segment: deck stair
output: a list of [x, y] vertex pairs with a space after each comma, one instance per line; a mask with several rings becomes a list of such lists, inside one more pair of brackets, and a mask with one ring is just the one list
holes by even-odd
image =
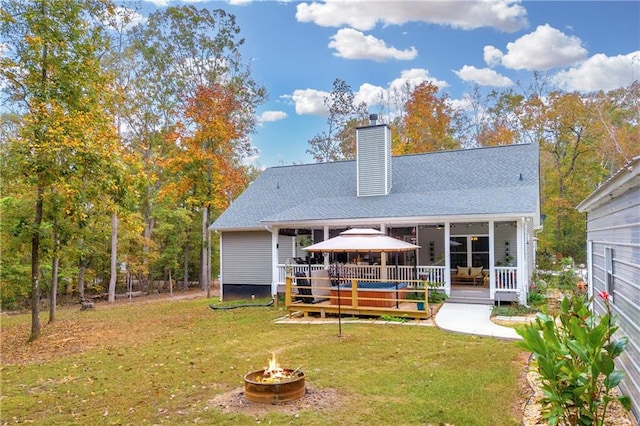
[[493, 305], [493, 301], [489, 298], [489, 289], [481, 287], [466, 286], [468, 285], [460, 286], [457, 285], [452, 287], [450, 296], [445, 302], [450, 303], [482, 304]]

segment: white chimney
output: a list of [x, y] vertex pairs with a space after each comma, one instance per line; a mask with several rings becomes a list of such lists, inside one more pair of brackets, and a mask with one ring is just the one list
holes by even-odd
[[[357, 157], [357, 196], [375, 196], [386, 195], [390, 192], [392, 184], [391, 179], [391, 129], [385, 124], [358, 128], [356, 131]], [[377, 117], [369, 117], [374, 124]]]

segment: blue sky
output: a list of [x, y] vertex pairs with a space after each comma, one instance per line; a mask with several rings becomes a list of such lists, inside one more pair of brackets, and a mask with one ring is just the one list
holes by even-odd
[[254, 78], [268, 89], [269, 100], [258, 108], [260, 123], [251, 141], [259, 152], [253, 161], [263, 167], [285, 164], [314, 162], [306, 152], [308, 140], [326, 128], [326, 113], [322, 100], [331, 90], [334, 79], [339, 78], [347, 82], [359, 99], [368, 102], [371, 112], [379, 112], [374, 103], [379, 94], [408, 81], [414, 85], [424, 81], [432, 81], [458, 105], [463, 104], [464, 96], [477, 84], [484, 90], [525, 87], [536, 70], [545, 73], [557, 87], [567, 91], [589, 92], [626, 86], [640, 78], [640, 1], [531, 1], [317, 1], [288, 2], [235, 0], [226, 2], [218, 1], [146, 0], [141, 10], [143, 14], [170, 5], [192, 4], [200, 8], [222, 8], [236, 16], [244, 38], [243, 58], [250, 63]]

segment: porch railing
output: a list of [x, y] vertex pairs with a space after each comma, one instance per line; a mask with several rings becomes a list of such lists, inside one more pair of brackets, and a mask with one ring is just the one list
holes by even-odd
[[[416, 280], [421, 280], [424, 276], [430, 283], [439, 283], [439, 287], [444, 287], [445, 279], [445, 266], [418, 266], [417, 269], [412, 266], [394, 266], [386, 265], [387, 279], [409, 282]], [[364, 265], [342, 264], [337, 266], [340, 279], [380, 280], [382, 268], [380, 265]], [[294, 276], [297, 272], [302, 272], [309, 275], [309, 268], [313, 271], [325, 269], [325, 265], [319, 264], [306, 265], [302, 264], [289, 265], [279, 264], [277, 268], [278, 270], [278, 285], [284, 285], [287, 276]]]
[[501, 291], [517, 291], [517, 267], [495, 267], [496, 279], [496, 290]]
[[[421, 280], [424, 276], [430, 283], [439, 283], [438, 287], [444, 287], [446, 279], [445, 277], [446, 269], [442, 266], [418, 266], [416, 278], [416, 268], [412, 266], [391, 266], [387, 265], [387, 279], [408, 282], [416, 280]], [[381, 280], [381, 265], [361, 265], [345, 264], [339, 266], [339, 275], [341, 279]], [[517, 267], [495, 267], [495, 289], [499, 291], [517, 291]], [[279, 264], [277, 268], [278, 270], [278, 285], [284, 285], [287, 276], [295, 276], [295, 273], [302, 272], [309, 275], [309, 268], [313, 271], [325, 269], [325, 265], [321, 264], [315, 264], [309, 265], [299, 264], [291, 265]]]

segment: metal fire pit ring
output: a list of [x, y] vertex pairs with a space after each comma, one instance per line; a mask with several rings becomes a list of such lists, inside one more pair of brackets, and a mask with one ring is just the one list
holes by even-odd
[[263, 403], [274, 403], [292, 401], [300, 398], [305, 395], [306, 390], [305, 383], [305, 372], [287, 369], [283, 369], [283, 374], [288, 375], [296, 374], [293, 377], [287, 380], [276, 383], [266, 383], [256, 380], [264, 374], [264, 370], [258, 370], [248, 373], [244, 376], [245, 390], [245, 396], [249, 401]]

